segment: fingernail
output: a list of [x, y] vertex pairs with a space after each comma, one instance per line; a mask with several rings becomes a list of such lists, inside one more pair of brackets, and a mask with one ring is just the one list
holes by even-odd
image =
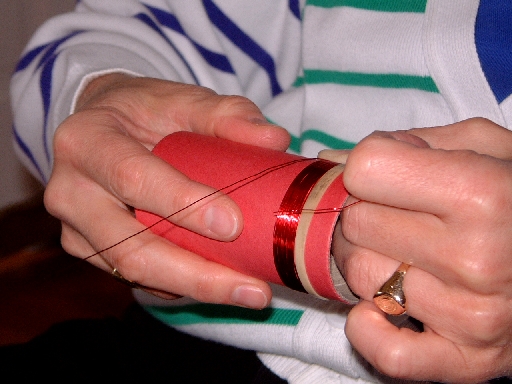
[[242, 285], [234, 290], [231, 296], [232, 302], [237, 305], [249, 308], [257, 309], [261, 309], [266, 307], [268, 303], [268, 299], [262, 290], [254, 286], [248, 285]]
[[430, 148], [429, 144], [426, 141], [419, 137], [409, 133], [405, 131], [395, 131], [391, 132], [388, 132], [388, 135], [394, 139], [398, 141], [400, 141], [405, 142], [420, 148]]
[[236, 218], [232, 212], [228, 210], [216, 206], [208, 207], [204, 217], [205, 223], [208, 229], [212, 232], [220, 237], [225, 238], [229, 238], [233, 236], [236, 232], [238, 228], [238, 223]]
[[333, 150], [327, 149], [319, 152], [318, 157], [325, 160], [329, 160], [337, 163], [344, 164], [346, 163], [351, 150]]

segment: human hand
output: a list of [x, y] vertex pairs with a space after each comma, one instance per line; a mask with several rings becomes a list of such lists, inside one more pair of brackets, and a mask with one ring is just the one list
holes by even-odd
[[[150, 152], [154, 145], [165, 136], [175, 131], [186, 130], [279, 150], [286, 150], [290, 137], [284, 129], [268, 124], [257, 107], [245, 98], [234, 96], [221, 96], [208, 89], [196, 86], [145, 78], [134, 78], [121, 74], [111, 74], [97, 79], [89, 84], [78, 100], [76, 112], [60, 125], [54, 139], [54, 169], [45, 193], [45, 203], [48, 211], [62, 221], [62, 245], [68, 253], [84, 259], [101, 251], [101, 254], [88, 258], [89, 262], [111, 273], [114, 267], [124, 278], [144, 287], [147, 291], [162, 297], [188, 296], [201, 301], [261, 308], [269, 303], [271, 295], [270, 286], [259, 280], [239, 273], [180, 248], [144, 229], [143, 225], [136, 220], [129, 207], [150, 211], [164, 217], [213, 192], [212, 188], [192, 181]], [[234, 240], [243, 228], [242, 214], [234, 202], [227, 196], [219, 196], [194, 210], [171, 218], [173, 222], [208, 237], [224, 241]], [[111, 248], [113, 244], [142, 231], [138, 235]]]
[[[334, 236], [333, 250], [338, 264], [350, 287], [363, 300], [350, 311], [346, 326], [346, 333], [353, 346], [374, 366], [384, 374], [398, 378], [447, 382], [477, 382], [512, 374], [512, 219], [512, 132], [483, 119], [471, 119], [450, 126], [389, 133], [374, 133], [358, 144], [348, 157], [344, 174], [345, 186], [354, 198], [364, 201], [344, 210], [341, 224], [342, 232]], [[395, 327], [372, 302], [373, 295], [402, 262], [412, 265], [405, 276], [403, 289], [407, 300], [407, 314], [423, 323], [424, 331], [420, 333], [408, 329]]]

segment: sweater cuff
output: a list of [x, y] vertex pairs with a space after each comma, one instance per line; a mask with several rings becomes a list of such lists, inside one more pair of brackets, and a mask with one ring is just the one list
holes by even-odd
[[93, 72], [84, 76], [80, 82], [72, 98], [69, 114], [70, 115], [74, 114], [76, 109], [76, 105], [79, 98], [83, 92], [92, 81], [100, 77], [111, 74], [125, 74], [132, 77], [143, 77], [144, 75], [128, 70], [121, 68], [115, 68], [111, 69], [103, 70]]

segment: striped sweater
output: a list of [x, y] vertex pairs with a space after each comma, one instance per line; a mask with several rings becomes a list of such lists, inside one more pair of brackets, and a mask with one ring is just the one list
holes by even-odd
[[[442, 125], [477, 116], [485, 117], [508, 128], [512, 123], [512, 77], [507, 74], [512, 68], [512, 4], [498, 0], [469, 0], [462, 2], [439, 0], [264, 0], [257, 1], [225, 0], [80, 0], [74, 12], [51, 19], [37, 31], [25, 51], [13, 75], [11, 91], [14, 114], [13, 134], [16, 149], [25, 165], [45, 184], [52, 170], [52, 137], [57, 126], [72, 112], [74, 100], [90, 79], [105, 73], [120, 72], [203, 85], [221, 94], [241, 94], [253, 100], [270, 120], [287, 128], [292, 136], [291, 151], [312, 157], [323, 148], [349, 148], [374, 130], [392, 130]], [[185, 299], [164, 303], [139, 291], [134, 294], [152, 315], [170, 325], [194, 335], [258, 351], [261, 360], [277, 374], [293, 383], [377, 381], [382, 379], [350, 347], [343, 330], [347, 307], [339, 303], [324, 301], [276, 286], [271, 306], [263, 311], [202, 304]]]

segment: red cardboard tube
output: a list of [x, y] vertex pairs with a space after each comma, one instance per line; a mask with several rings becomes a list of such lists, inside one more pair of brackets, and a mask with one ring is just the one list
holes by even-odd
[[231, 197], [241, 209], [244, 219], [244, 227], [239, 237], [232, 242], [223, 242], [207, 238], [173, 224], [151, 213], [139, 210], [135, 213], [137, 218], [154, 232], [183, 248], [233, 269], [269, 282], [284, 285], [328, 299], [345, 301], [335, 284], [341, 275], [333, 263], [330, 249], [333, 230], [348, 194], [344, 187], [342, 177], [343, 165], [316, 159], [312, 159], [217, 138], [186, 132], [177, 132], [166, 137], [154, 148], [153, 153], [193, 180], [210, 186]]

